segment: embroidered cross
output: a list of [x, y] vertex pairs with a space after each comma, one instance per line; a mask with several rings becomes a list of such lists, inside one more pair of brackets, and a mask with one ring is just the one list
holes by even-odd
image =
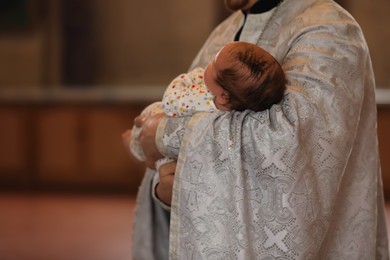
[[265, 248], [268, 248], [274, 245], [274, 244], [280, 249], [285, 252], [289, 251], [283, 240], [287, 234], [288, 233], [287, 230], [283, 230], [275, 234], [266, 226], [265, 225], [264, 230], [268, 238], [267, 239], [264, 245]]
[[280, 149], [273, 154], [272, 155], [272, 151], [270, 151], [268, 152], [266, 148], [265, 150], [265, 156], [266, 158], [262, 164], [262, 168], [266, 168], [272, 165], [272, 164], [276, 167], [283, 171], [286, 170], [286, 167], [283, 161], [281, 160], [285, 152], [285, 150], [284, 149]]
[[320, 139], [318, 142], [319, 146], [320, 145], [323, 150], [323, 152], [321, 156], [320, 161], [324, 161], [326, 159], [332, 154], [337, 158], [341, 157], [340, 156], [340, 152], [339, 151], [335, 149], [335, 147], [328, 143], [326, 140]]

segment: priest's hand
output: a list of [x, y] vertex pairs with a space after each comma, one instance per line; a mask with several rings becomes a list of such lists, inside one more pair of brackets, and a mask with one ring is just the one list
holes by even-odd
[[161, 114], [157, 114], [153, 116], [147, 117], [143, 117], [139, 116], [135, 118], [134, 123], [137, 127], [141, 127], [142, 129], [139, 136], [140, 144], [144, 152], [146, 159], [146, 165], [148, 168], [155, 169], [155, 162], [159, 159], [163, 158], [157, 147], [155, 140], [157, 130], [160, 120], [166, 115], [162, 113]]
[[159, 174], [160, 180], [156, 187], [155, 193], [158, 199], [162, 201], [165, 204], [169, 206], [171, 205], [172, 195], [173, 190], [174, 176], [176, 168], [176, 161], [168, 163], [167, 163], [160, 166], [158, 174]]
[[132, 131], [131, 129], [127, 129], [123, 134], [122, 132], [122, 136], [121, 134], [123, 144], [126, 150], [130, 153], [130, 151], [129, 144], [131, 139]]

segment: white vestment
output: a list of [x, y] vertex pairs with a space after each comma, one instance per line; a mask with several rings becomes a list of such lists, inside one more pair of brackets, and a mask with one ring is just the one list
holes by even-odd
[[[262, 32], [258, 35], [245, 32], [254, 32], [256, 15], [249, 15], [240, 40], [256, 43], [272, 54], [281, 64], [287, 76], [288, 86], [283, 102], [264, 112], [219, 112], [214, 114], [200, 113], [191, 118], [184, 133], [176, 120], [168, 119], [161, 138], [160, 149], [167, 154], [175, 153], [178, 133], [183, 132], [175, 180], [171, 213], [170, 240], [170, 259], [388, 259], [388, 248], [376, 130], [376, 111], [374, 78], [368, 50], [361, 29], [350, 15], [331, 0], [285, 0], [275, 11]], [[224, 44], [232, 40], [242, 22], [243, 14], [238, 11], [216, 29], [195, 60], [196, 66], [204, 66]]]
[[[165, 156], [178, 157], [171, 211], [169, 253], [170, 259], [389, 259], [388, 247], [376, 127], [375, 85], [369, 53], [361, 30], [353, 18], [332, 0], [285, 0], [274, 11], [263, 30], [256, 30], [262, 15], [249, 14], [239, 40], [257, 44], [272, 54], [281, 64], [287, 76], [287, 90], [282, 102], [263, 112], [231, 112], [199, 113], [191, 118], [169, 118], [161, 122], [156, 140], [159, 148]], [[235, 12], [212, 33], [195, 60], [193, 66], [205, 66], [222, 46], [232, 41], [244, 19], [242, 12]]]

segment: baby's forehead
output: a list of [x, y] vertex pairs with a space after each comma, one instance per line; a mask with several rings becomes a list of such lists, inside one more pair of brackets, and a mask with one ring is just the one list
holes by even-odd
[[238, 61], [239, 54], [246, 50], [242, 49], [244, 48], [236, 48], [238, 47], [231, 44], [229, 46], [229, 44], [221, 48], [221, 49], [217, 54], [214, 59], [215, 62], [220, 63], [230, 64], [235, 63]]
[[238, 45], [232, 45], [232, 44], [226, 46], [220, 50], [220, 51], [216, 57], [215, 61], [223, 65], [223, 66], [220, 67], [228, 68], [232, 68], [237, 66], [241, 66], [243, 65], [242, 58], [243, 57], [248, 55], [245, 53], [252, 52], [249, 48], [245, 48], [245, 46]]
[[232, 69], [235, 71], [239, 70], [242, 65], [243, 65], [236, 56], [231, 53], [223, 51], [221, 51], [218, 56], [215, 57], [214, 63], [214, 67], [216, 71], [224, 71], [227, 69]]

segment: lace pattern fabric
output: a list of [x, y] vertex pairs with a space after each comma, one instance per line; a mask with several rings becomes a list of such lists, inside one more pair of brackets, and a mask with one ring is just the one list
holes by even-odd
[[[165, 130], [161, 135], [165, 152], [179, 154], [171, 212], [170, 241], [170, 259], [181, 259], [184, 255], [189, 259], [389, 259], [376, 132], [376, 114], [374, 94], [374, 80], [371, 64], [366, 45], [359, 27], [353, 19], [333, 1], [321, 0], [285, 0], [276, 12], [275, 19], [265, 31], [258, 43], [278, 59], [286, 73], [288, 80], [288, 89], [282, 102], [266, 111], [256, 113], [249, 111], [239, 112], [197, 113], [188, 123], [185, 130], [183, 122], [178, 120], [164, 121]], [[216, 29], [195, 60], [201, 65], [214, 55], [214, 50], [234, 38], [234, 28], [238, 28], [242, 14], [236, 13]]]

